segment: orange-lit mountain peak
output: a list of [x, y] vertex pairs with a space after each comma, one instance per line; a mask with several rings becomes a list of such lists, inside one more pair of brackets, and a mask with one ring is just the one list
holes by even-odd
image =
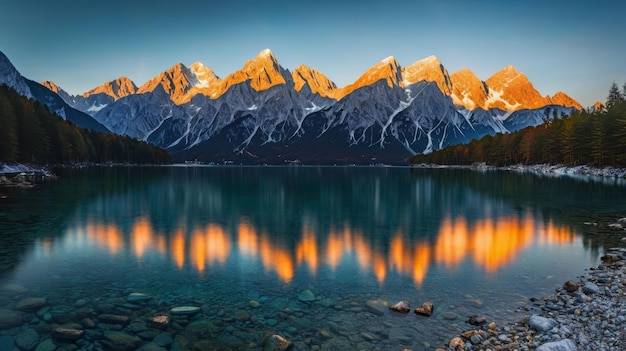
[[446, 68], [441, 63], [437, 56], [431, 55], [408, 66], [403, 68], [402, 73], [402, 80], [403, 86], [407, 86], [416, 83], [420, 81], [435, 82], [443, 93], [447, 95], [451, 95], [452, 89], [449, 75]]
[[552, 104], [565, 106], [568, 107], [574, 107], [580, 110], [582, 110], [582, 105], [572, 98], [566, 94], [560, 91], [553, 96], [549, 98], [549, 102]]
[[602, 110], [604, 108], [604, 104], [600, 101], [597, 101], [592, 107], [596, 110]]
[[389, 87], [398, 86], [402, 80], [401, 70], [397, 61], [393, 56], [389, 56], [371, 67], [353, 83], [341, 89], [340, 97], [345, 96], [356, 90], [365, 86], [371, 85], [381, 80], [385, 80]]
[[216, 82], [220, 82], [220, 78], [207, 66], [200, 62], [195, 62], [189, 66], [190, 71], [192, 72], [197, 80], [198, 81], [196, 85], [199, 84], [203, 86], [209, 86]]
[[467, 68], [464, 68], [451, 74], [450, 79], [452, 87], [452, 94], [451, 96], [455, 105], [462, 106], [469, 110], [472, 110], [476, 108], [485, 108], [488, 92], [485, 85], [472, 71]]
[[52, 81], [46, 81], [48, 80], [40, 82], [42, 85], [52, 91], [58, 94], [62, 89]]
[[306, 85], [308, 85], [312, 93], [325, 97], [335, 98], [338, 96], [339, 90], [335, 84], [330, 79], [320, 72], [303, 64], [302, 64], [293, 71], [292, 76], [294, 83], [294, 87], [296, 91], [300, 91]]
[[241, 70], [235, 72], [228, 75], [222, 82], [222, 87], [218, 93], [212, 97], [216, 98], [227, 91], [232, 86], [250, 80], [251, 87], [257, 91], [265, 90], [277, 85], [283, 84], [287, 83], [282, 74], [282, 68], [273, 54], [269, 49], [265, 49], [258, 53], [256, 57], [246, 62]]
[[126, 96], [134, 94], [137, 92], [137, 88], [135, 84], [126, 76], [122, 76], [112, 81], [107, 82], [91, 90], [84, 93], [82, 96], [86, 98], [92, 95], [104, 93], [105, 94], [112, 97], [115, 100], [119, 99]]
[[517, 71], [514, 66], [509, 65], [493, 75], [485, 81], [491, 91], [487, 103], [489, 108], [499, 108], [503, 110], [512, 111], [527, 108], [537, 108], [545, 106], [548, 103], [533, 86], [524, 73]]
[[160, 87], [162, 87], [165, 93], [168, 94], [175, 103], [184, 102], [186, 93], [192, 85], [193, 77], [191, 71], [181, 63], [177, 63], [164, 72], [155, 77], [140, 87], [137, 91], [138, 94], [151, 92]]

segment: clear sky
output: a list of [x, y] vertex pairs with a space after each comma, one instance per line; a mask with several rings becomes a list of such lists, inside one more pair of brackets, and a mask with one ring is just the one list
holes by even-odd
[[542, 95], [563, 91], [586, 106], [605, 99], [611, 84], [615, 81], [621, 88], [626, 82], [626, 3], [619, 1], [503, 1], [499, 0], [461, 1], [418, 0], [374, 1], [319, 0], [308, 2], [293, 0], [228, 0], [222, 1], [186, 0], [171, 1], [115, 0], [102, 1], [88, 0], [6, 0], [0, 7], [0, 49], [25, 77], [37, 81], [52, 80], [71, 94], [79, 94], [124, 75], [132, 79], [138, 86], [178, 62], [188, 65], [200, 60], [222, 78], [239, 68], [264, 48], [271, 49], [283, 67], [292, 70], [302, 63], [319, 70], [340, 86], [351, 83], [368, 68], [388, 56], [393, 55], [404, 67], [430, 55], [437, 56], [450, 73], [468, 66], [482, 81], [509, 64], [525, 73]]

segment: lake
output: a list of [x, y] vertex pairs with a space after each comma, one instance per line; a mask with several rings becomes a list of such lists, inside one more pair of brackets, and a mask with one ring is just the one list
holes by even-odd
[[[623, 238], [606, 227], [626, 214], [626, 185], [618, 180], [545, 176], [497, 171], [379, 167], [249, 167], [173, 166], [93, 168], [59, 171], [60, 179], [32, 189], [0, 188], [0, 218], [0, 347], [12, 347], [28, 333], [34, 345], [65, 346], [67, 350], [134, 349], [152, 342], [166, 350], [261, 350], [268, 335], [279, 334], [294, 344], [296, 349], [333, 350], [356, 349], [385, 350], [423, 350], [442, 346], [454, 335], [474, 327], [465, 322], [472, 315], [482, 315], [499, 325], [523, 317], [530, 298], [548, 295], [566, 280], [576, 280], [587, 268], [597, 265], [603, 252]], [[430, 300], [436, 306], [432, 317], [392, 312], [387, 306], [406, 299], [414, 308]], [[82, 330], [79, 336], [60, 335], [57, 327]], [[169, 325], [154, 324], [153, 317], [169, 316]], [[197, 307], [186, 314], [170, 310], [181, 306]]]

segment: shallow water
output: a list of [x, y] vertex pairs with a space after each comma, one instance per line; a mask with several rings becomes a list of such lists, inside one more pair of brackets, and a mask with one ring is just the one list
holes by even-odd
[[[501, 172], [476, 172], [464, 170], [354, 167], [175, 167], [105, 168], [63, 171], [61, 179], [34, 189], [0, 189], [8, 198], [0, 201], [0, 287], [13, 282], [30, 290], [20, 294], [0, 293], [0, 309], [14, 310], [16, 303], [26, 297], [46, 297], [46, 306], [26, 314], [23, 325], [0, 330], [0, 335], [13, 335], [28, 328], [36, 328], [42, 341], [50, 336], [49, 329], [65, 324], [88, 331], [74, 344], [86, 349], [106, 348], [106, 331], [121, 330], [150, 342], [155, 333], [172, 336], [164, 349], [259, 349], [266, 335], [280, 334], [303, 349], [426, 349], [442, 346], [452, 335], [471, 328], [465, 321], [469, 315], [480, 314], [497, 323], [519, 319], [524, 313], [514, 312], [531, 298], [549, 294], [559, 285], [597, 263], [612, 234], [601, 230], [605, 222], [626, 216], [626, 188], [622, 184], [564, 177], [559, 178]], [[428, 300], [435, 304], [435, 314], [429, 318], [387, 311], [378, 316], [367, 304], [373, 300], [390, 304], [406, 299], [415, 307]], [[170, 315], [170, 308], [185, 305], [201, 307], [201, 312], [190, 317], [176, 317], [176, 324], [163, 331], [150, 329], [145, 322], [155, 315]], [[97, 317], [103, 313], [130, 316], [130, 324], [109, 324]], [[97, 325], [92, 327], [77, 316], [64, 320], [55, 317], [78, 310]], [[150, 295], [147, 301], [128, 301], [133, 291]], [[300, 301], [307, 289], [314, 295], [314, 301]], [[583, 222], [600, 222], [594, 228]], [[194, 330], [201, 322], [203, 333]]]

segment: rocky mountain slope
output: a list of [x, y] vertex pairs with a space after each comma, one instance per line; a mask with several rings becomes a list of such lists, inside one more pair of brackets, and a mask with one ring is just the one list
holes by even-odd
[[[48, 106], [50, 110], [63, 118], [81, 127], [102, 132], [111, 132], [88, 114], [73, 108], [73, 104], [67, 100], [70, 96], [66, 92], [63, 97], [63, 92], [53, 83], [46, 87], [33, 81], [27, 79], [22, 76], [6, 56], [0, 51], [0, 85], [7, 85], [16, 91], [21, 95], [28, 98], [37, 100], [42, 103]], [[57, 94], [53, 89], [58, 89], [62, 95]]]
[[394, 57], [385, 58], [371, 67], [351, 84], [340, 88], [319, 71], [302, 65], [292, 72], [282, 67], [271, 51], [266, 49], [244, 64], [241, 69], [222, 78], [199, 62], [187, 67], [180, 62], [137, 88], [126, 78], [121, 78], [78, 96], [70, 96], [51, 82], [45, 84], [69, 104], [89, 114], [112, 131], [145, 140], [170, 150], [178, 161], [198, 159], [207, 162], [279, 163], [287, 162], [322, 163], [402, 163], [412, 154], [426, 152], [494, 133], [512, 131], [570, 113], [583, 107], [561, 91], [552, 96], [542, 96], [524, 75], [509, 65], [483, 82], [467, 68], [450, 74], [434, 55], [402, 68]]

